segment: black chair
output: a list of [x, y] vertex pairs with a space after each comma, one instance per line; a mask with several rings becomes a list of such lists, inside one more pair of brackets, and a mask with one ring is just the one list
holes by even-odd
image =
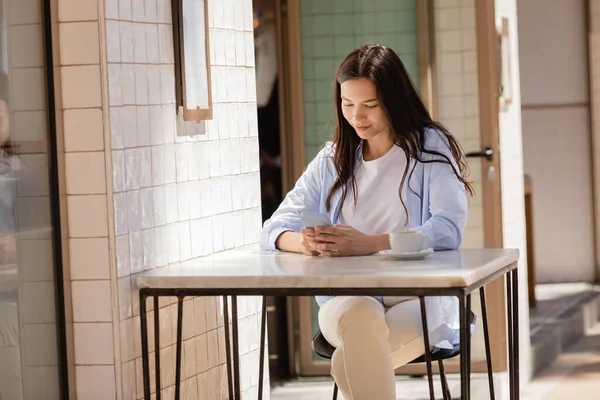
[[[443, 400], [451, 400], [451, 396], [448, 385], [443, 364], [443, 360], [450, 359], [455, 357], [460, 354], [460, 344], [456, 344], [453, 349], [436, 349], [432, 354], [432, 362], [438, 361], [443, 394]], [[327, 359], [331, 359], [332, 355], [335, 350], [335, 348], [325, 339], [320, 330], [316, 334], [311, 342], [311, 347], [314, 353], [323, 358]], [[426, 361], [425, 355], [423, 355], [408, 363], [410, 364], [425, 363]], [[338, 386], [334, 381], [333, 400], [337, 400]], [[470, 326], [475, 316], [472, 312], [469, 316], [469, 324]]]

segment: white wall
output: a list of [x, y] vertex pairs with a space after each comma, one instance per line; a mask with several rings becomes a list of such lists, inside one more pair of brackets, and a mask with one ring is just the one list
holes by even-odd
[[595, 278], [594, 241], [594, 225], [592, 184], [588, 65], [586, 19], [586, 5], [584, 0], [519, 0], [518, 4], [519, 18], [519, 37], [523, 125], [524, 170], [532, 177], [535, 256], [537, 282], [591, 281]]

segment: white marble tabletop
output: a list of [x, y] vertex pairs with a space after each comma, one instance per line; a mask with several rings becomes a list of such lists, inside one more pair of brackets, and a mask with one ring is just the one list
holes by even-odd
[[223, 289], [282, 288], [454, 288], [466, 287], [497, 272], [506, 267], [517, 262], [519, 257], [519, 250], [505, 249], [472, 249], [435, 252], [423, 260], [407, 261], [391, 260], [382, 255], [331, 258], [322, 256], [316, 257], [280, 252], [262, 252], [252, 248], [227, 251], [190, 261], [148, 271], [140, 275], [137, 280], [139, 288], [177, 288], [196, 289], [219, 288]]

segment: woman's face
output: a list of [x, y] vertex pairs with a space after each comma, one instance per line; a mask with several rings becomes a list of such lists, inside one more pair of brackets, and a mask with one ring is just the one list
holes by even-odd
[[341, 96], [342, 112], [344, 117], [355, 130], [359, 137], [365, 140], [373, 139], [381, 133], [389, 137], [390, 131], [390, 123], [381, 106], [375, 85], [368, 78], [348, 79], [340, 85], [341, 89]]

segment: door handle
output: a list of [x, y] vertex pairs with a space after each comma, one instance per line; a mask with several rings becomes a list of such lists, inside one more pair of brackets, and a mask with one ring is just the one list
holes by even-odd
[[485, 158], [489, 161], [493, 160], [494, 151], [493, 149], [488, 147], [484, 151], [474, 152], [470, 152], [465, 155], [468, 158]]

